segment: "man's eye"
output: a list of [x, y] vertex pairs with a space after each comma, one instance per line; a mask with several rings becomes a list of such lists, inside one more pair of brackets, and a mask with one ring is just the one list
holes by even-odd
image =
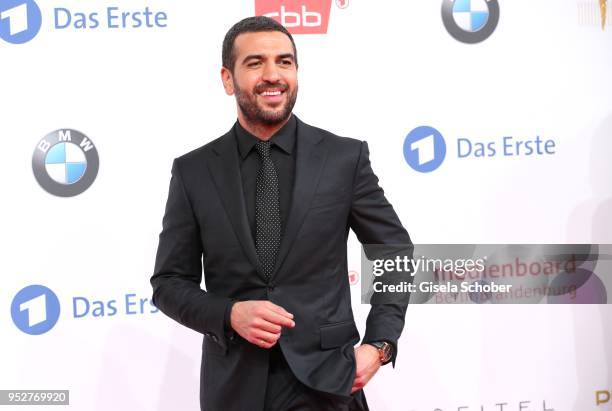
[[259, 65], [261, 63], [259, 62], [254, 62], [250, 63], [246, 66], [251, 67], [255, 67]]
[[291, 60], [282, 60], [281, 63], [282, 65], [289, 66], [293, 63], [292, 62]]

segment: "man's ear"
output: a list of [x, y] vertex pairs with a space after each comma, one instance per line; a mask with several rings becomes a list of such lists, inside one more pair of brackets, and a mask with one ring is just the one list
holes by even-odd
[[234, 93], [234, 88], [233, 83], [232, 74], [227, 68], [223, 67], [221, 69], [221, 77], [223, 85], [224, 88], [227, 95], [233, 95]]

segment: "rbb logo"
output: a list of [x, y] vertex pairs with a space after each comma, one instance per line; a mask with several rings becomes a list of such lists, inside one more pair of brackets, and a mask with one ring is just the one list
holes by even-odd
[[40, 29], [42, 20], [41, 11], [37, 4], [32, 0], [4, 0], [0, 2], [0, 38], [12, 44], [21, 44], [29, 41], [34, 38]]
[[255, 14], [269, 17], [275, 19], [288, 29], [291, 34], [323, 34], [327, 33], [331, 4], [331, 0], [255, 0]]
[[273, 12], [265, 14], [266, 17], [275, 18], [279, 18], [282, 25], [288, 28], [293, 28], [302, 26], [307, 27], [317, 27], [321, 26], [321, 14], [316, 12], [311, 12], [307, 10], [305, 5], [302, 5], [301, 10], [301, 14], [298, 12], [287, 11], [285, 6], [282, 4], [280, 12]]

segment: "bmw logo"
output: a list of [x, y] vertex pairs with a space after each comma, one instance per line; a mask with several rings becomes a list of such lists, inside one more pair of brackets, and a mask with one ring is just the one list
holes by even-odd
[[51, 194], [62, 197], [71, 197], [80, 194], [89, 188], [97, 176], [99, 165], [97, 149], [91, 140], [81, 132], [71, 129], [60, 129], [50, 133], [40, 140], [34, 151], [32, 162], [34, 176], [42, 188]]
[[460, 42], [473, 44], [480, 42], [488, 38], [494, 31], [497, 25], [499, 18], [499, 5], [497, 0], [443, 0], [442, 9], [442, 18], [444, 25], [451, 36]]

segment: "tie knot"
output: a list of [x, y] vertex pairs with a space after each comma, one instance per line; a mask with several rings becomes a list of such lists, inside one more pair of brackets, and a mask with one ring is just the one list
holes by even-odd
[[270, 156], [270, 148], [271, 146], [270, 141], [261, 141], [261, 140], [256, 143], [256, 149], [259, 154], [262, 158], [263, 159], [269, 158]]

